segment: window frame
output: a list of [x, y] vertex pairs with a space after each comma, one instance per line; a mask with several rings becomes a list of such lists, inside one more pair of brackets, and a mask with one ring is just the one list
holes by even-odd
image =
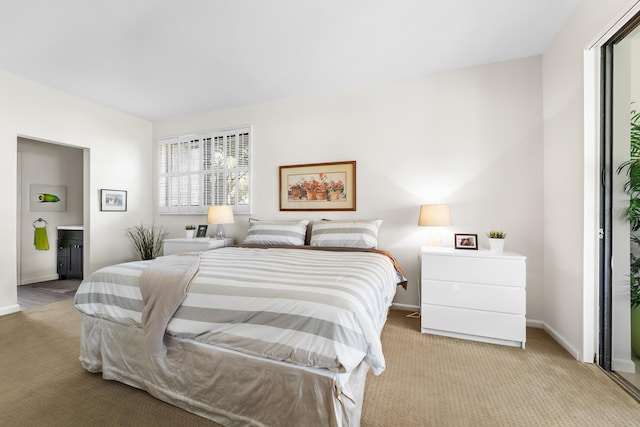
[[[235, 214], [252, 214], [253, 127], [249, 125], [235, 128], [228, 128], [189, 133], [183, 135], [159, 138], [157, 142], [157, 159], [156, 188], [158, 192], [157, 206], [159, 215], [195, 215], [206, 214], [209, 205], [231, 205]], [[222, 153], [222, 165], [214, 166], [215, 143], [221, 143]], [[246, 188], [246, 203], [239, 203], [240, 187]], [[233, 143], [234, 156], [229, 157], [227, 151]], [[215, 184], [214, 174], [219, 178], [218, 185]], [[221, 187], [222, 195], [214, 189]], [[232, 180], [228, 187], [228, 179]], [[190, 154], [184, 155], [195, 148]], [[242, 146], [247, 149], [241, 151]], [[241, 152], [247, 157], [241, 156]]]

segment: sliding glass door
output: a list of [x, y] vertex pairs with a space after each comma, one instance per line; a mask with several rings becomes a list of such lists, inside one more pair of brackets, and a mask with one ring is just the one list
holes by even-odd
[[[599, 350], [599, 363], [605, 370], [614, 372], [631, 385], [640, 388], [640, 359], [633, 353], [631, 345], [631, 278], [640, 272], [630, 267], [635, 256], [640, 257], [640, 244], [634, 244], [633, 235], [640, 235], [640, 230], [636, 231], [630, 224], [628, 212], [634, 194], [630, 194], [628, 182], [636, 177], [640, 191], [640, 140], [632, 137], [633, 120], [640, 108], [640, 31], [637, 27], [640, 19], [634, 19], [602, 48], [603, 67], [602, 72], [602, 128], [601, 159], [602, 163], [601, 214], [601, 240]], [[639, 163], [630, 163], [636, 157]], [[638, 211], [638, 221], [640, 226], [640, 211]]]

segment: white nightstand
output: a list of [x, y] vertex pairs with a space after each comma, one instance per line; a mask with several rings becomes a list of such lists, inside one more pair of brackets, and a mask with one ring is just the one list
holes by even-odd
[[525, 348], [526, 338], [526, 257], [515, 253], [496, 254], [485, 250], [459, 250], [440, 248], [423, 247], [421, 251], [421, 332]]
[[234, 245], [234, 239], [232, 238], [217, 239], [203, 238], [195, 238], [191, 239], [185, 238], [177, 238], [173, 239], [167, 239], [163, 241], [163, 255], [169, 255], [184, 252], [195, 252], [204, 251], [222, 247]]

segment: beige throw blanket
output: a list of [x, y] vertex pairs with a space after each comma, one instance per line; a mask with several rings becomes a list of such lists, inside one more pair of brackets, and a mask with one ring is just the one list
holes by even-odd
[[142, 315], [142, 322], [146, 346], [153, 357], [161, 357], [167, 354], [163, 339], [167, 325], [186, 297], [188, 285], [199, 270], [200, 258], [198, 253], [186, 253], [158, 258], [141, 274], [140, 289], [144, 304]]

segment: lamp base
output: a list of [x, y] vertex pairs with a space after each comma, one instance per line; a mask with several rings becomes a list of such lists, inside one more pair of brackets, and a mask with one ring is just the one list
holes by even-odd
[[429, 234], [429, 246], [434, 247], [441, 247], [442, 245], [442, 238], [439, 230], [431, 230]]
[[225, 233], [224, 228], [222, 224], [218, 224], [216, 230], [215, 234], [215, 238], [220, 240], [225, 238]]

